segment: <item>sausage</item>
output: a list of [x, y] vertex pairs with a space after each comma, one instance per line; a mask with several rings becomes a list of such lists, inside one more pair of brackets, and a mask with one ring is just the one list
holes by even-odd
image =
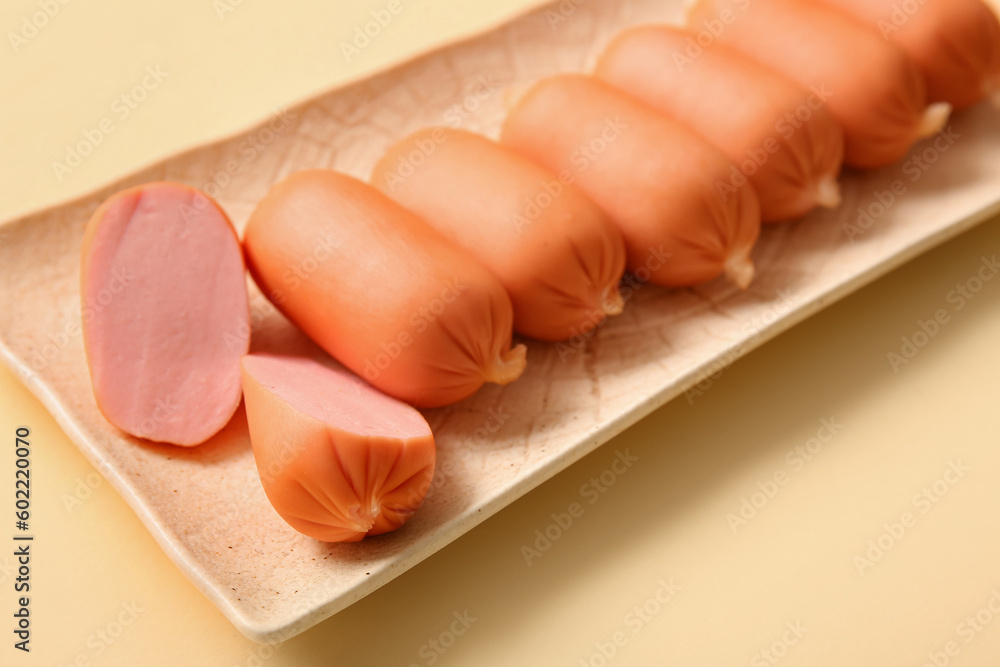
[[294, 323], [335, 358], [383, 392], [419, 407], [437, 407], [471, 396], [485, 381], [505, 384], [518, 378], [525, 367], [525, 346], [510, 347], [513, 315], [510, 301], [498, 279], [423, 221], [366, 183], [334, 171], [317, 169], [297, 172], [272, 187], [250, 215], [243, 240], [251, 274], [266, 296]]
[[995, 12], [981, 0], [922, 0], [908, 4], [895, 0], [822, 0], [829, 5], [843, 9], [863, 21], [898, 46], [918, 65], [924, 76], [930, 100], [948, 102], [956, 109], [964, 109], [990, 96], [1000, 108], [1000, 23]]
[[252, 353], [242, 358], [242, 377], [252, 448], [264, 491], [275, 510], [294, 530], [316, 539], [331, 542], [353, 542], [400, 528], [419, 507], [430, 487], [436, 460], [435, 443], [429, 426], [418, 411], [383, 394], [349, 374], [303, 358]]
[[81, 293], [83, 342], [97, 406], [110, 423], [129, 434], [155, 441], [190, 446], [205, 442], [229, 421], [241, 400], [239, 358], [248, 351], [250, 331], [246, 275], [240, 245], [230, 221], [217, 204], [196, 189], [176, 183], [158, 182], [133, 187], [110, 196], [91, 216], [84, 233], [81, 262]]
[[417, 214], [495, 274], [511, 297], [516, 332], [549, 342], [568, 339], [621, 312], [624, 305], [617, 286], [625, 268], [625, 250], [621, 234], [597, 206], [572, 185], [566, 184], [518, 153], [478, 135], [457, 129], [429, 128], [409, 136], [390, 148], [373, 170], [372, 181], [382, 191]]
[[760, 231], [760, 205], [755, 191], [746, 181], [735, 187], [729, 181], [734, 165], [720, 152], [688, 128], [591, 77], [569, 74], [544, 79], [533, 86], [510, 112], [503, 127], [501, 141], [517, 149], [567, 182], [572, 182], [606, 211], [625, 237], [628, 268], [638, 276], [663, 286], [688, 286], [707, 281], [723, 273], [741, 287], [748, 287], [754, 272], [750, 253]]
[[903, 157], [915, 140], [937, 133], [947, 120], [950, 110], [948, 103], [927, 104], [926, 88], [919, 70], [899, 48], [872, 33], [845, 13], [805, 0], [696, 0], [688, 9], [688, 26], [695, 32], [716, 30], [718, 41], [728, 44], [826, 98], [828, 106], [845, 131], [845, 163], [858, 168], [875, 168], [887, 165]]
[[695, 60], [685, 53], [695, 34], [682, 28], [662, 25], [635, 27], [618, 35], [600, 56], [594, 75], [694, 129], [739, 166], [738, 178], [744, 174], [758, 191], [764, 222], [776, 222], [798, 218], [818, 205], [833, 208], [841, 202], [837, 180], [843, 159], [844, 139], [840, 126], [817, 96], [770, 69], [719, 43], [708, 49]]

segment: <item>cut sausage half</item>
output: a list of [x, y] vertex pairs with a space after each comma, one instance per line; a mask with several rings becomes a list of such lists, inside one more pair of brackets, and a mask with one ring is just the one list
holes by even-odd
[[278, 514], [295, 530], [322, 541], [351, 542], [399, 528], [419, 508], [430, 486], [436, 459], [434, 440], [427, 422], [417, 410], [383, 394], [347, 372], [335, 370], [310, 359], [259, 354], [243, 357], [242, 374], [251, 440], [264, 491]]
[[250, 330], [246, 277], [241, 248], [231, 223], [216, 203], [194, 188], [174, 183], [161, 182], [141, 185], [114, 194], [97, 209], [87, 225], [82, 247], [81, 288], [84, 345], [98, 408], [113, 425], [132, 435], [151, 440], [187, 446], [200, 444], [220, 430], [231, 418], [241, 399], [239, 360], [248, 350]]

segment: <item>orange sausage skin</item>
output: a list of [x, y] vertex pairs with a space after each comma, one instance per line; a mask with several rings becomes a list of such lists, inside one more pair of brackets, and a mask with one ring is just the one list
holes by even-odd
[[600, 57], [594, 75], [694, 129], [724, 153], [739, 167], [742, 174], [748, 177], [760, 196], [763, 222], [778, 222], [799, 217], [818, 206], [835, 207], [841, 201], [837, 180], [843, 159], [844, 139], [840, 126], [817, 96], [788, 79], [720, 43], [707, 50], [694, 60], [686, 54], [694, 34], [682, 28], [660, 25], [635, 27], [616, 36]]
[[[391, 147], [372, 172], [372, 184], [421, 217], [497, 275], [512, 299], [515, 331], [548, 342], [568, 339], [620, 312], [623, 305], [617, 286], [626, 266], [623, 237], [598, 207], [579, 191], [511, 149], [465, 131], [431, 127], [410, 136]], [[411, 156], [418, 156], [420, 165], [411, 167]]]
[[311, 359], [254, 354], [243, 357], [241, 368], [251, 442], [263, 489], [278, 514], [298, 532], [325, 542], [353, 542], [400, 528], [420, 506], [431, 484], [436, 458], [434, 438], [424, 418], [413, 408], [388, 397], [348, 373], [324, 366]]
[[820, 0], [826, 4], [846, 10], [876, 30], [884, 37], [900, 47], [920, 68], [924, 76], [930, 100], [950, 103], [957, 110], [974, 105], [988, 96], [1000, 107], [1000, 21], [994, 11], [982, 0], [921, 0], [916, 11], [906, 12], [900, 0]]
[[252, 212], [243, 241], [251, 274], [264, 293], [287, 317], [336, 359], [383, 392], [419, 407], [434, 407], [454, 403], [472, 394], [485, 382], [507, 383], [519, 377], [525, 365], [525, 346], [510, 347], [513, 317], [510, 301], [501, 284], [492, 274], [420, 219], [371, 186], [335, 171], [317, 169], [298, 172], [275, 185]]
[[899, 48], [873, 33], [844, 12], [805, 0], [697, 0], [688, 9], [688, 27], [697, 31], [726, 15], [728, 19], [716, 38], [824, 96], [830, 110], [845, 131], [845, 164], [860, 168], [884, 167], [902, 158], [916, 140], [935, 133], [942, 128], [951, 109], [947, 104], [927, 106], [926, 88], [919, 70]]
[[734, 188], [728, 181], [735, 166], [720, 152], [688, 128], [598, 80], [586, 76], [566, 74], [542, 80], [529, 90], [509, 114], [500, 139], [566, 181], [571, 181], [602, 207], [622, 232], [626, 246], [628, 269], [642, 279], [667, 287], [689, 286], [714, 279], [724, 273], [740, 287], [749, 285], [754, 271], [750, 253], [760, 231], [760, 205], [755, 191], [746, 180]]

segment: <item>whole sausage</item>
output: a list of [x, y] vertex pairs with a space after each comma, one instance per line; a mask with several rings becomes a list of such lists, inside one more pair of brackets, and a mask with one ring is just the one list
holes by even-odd
[[763, 222], [775, 222], [794, 219], [818, 206], [836, 207], [840, 201], [838, 178], [843, 158], [844, 143], [843, 132], [823, 102], [814, 93], [723, 44], [714, 45], [694, 60], [686, 54], [695, 35], [686, 29], [664, 25], [647, 25], [627, 30], [615, 37], [600, 57], [594, 75], [691, 127], [724, 153], [740, 168], [733, 178], [748, 177], [760, 197]]
[[903, 157], [915, 141], [938, 132], [947, 120], [950, 110], [948, 103], [927, 104], [926, 88], [919, 70], [898, 47], [886, 41], [843, 12], [806, 0], [696, 0], [688, 8], [688, 25], [692, 31], [718, 33], [712, 38], [733, 46], [749, 56], [823, 95], [831, 111], [845, 131], [845, 162], [853, 167], [870, 168], [885, 166]]
[[617, 287], [625, 268], [625, 250], [621, 234], [597, 206], [572, 185], [563, 182], [515, 151], [475, 134], [456, 129], [428, 128], [409, 136], [391, 147], [373, 170], [372, 183], [418, 215], [492, 271], [507, 290], [513, 304], [515, 331], [549, 342], [568, 339], [621, 312], [623, 303]]
[[848, 11], [898, 46], [918, 65], [924, 75], [930, 101], [946, 101], [956, 109], [966, 108], [990, 96], [1000, 108], [1000, 21], [994, 11], [982, 0], [923, 0], [907, 4], [896, 0], [821, 0], [828, 4]]
[[639, 277], [664, 286], [688, 286], [708, 281], [723, 273], [740, 287], [747, 288], [755, 272], [750, 254], [760, 232], [760, 206], [756, 193], [746, 180], [735, 186], [729, 183], [734, 166], [727, 157], [688, 128], [598, 80], [581, 75], [569, 74], [544, 79], [531, 88], [510, 112], [503, 128], [501, 141], [523, 153], [567, 182], [572, 182], [606, 211], [625, 237], [628, 268]]
[[453, 245], [429, 225], [368, 184], [330, 170], [315, 169], [295, 173], [273, 186], [250, 215], [243, 241], [251, 274], [262, 290], [288, 318], [340, 362], [385, 393], [419, 407], [433, 407], [453, 403], [474, 393], [484, 382], [508, 383], [519, 377], [525, 367], [525, 346], [511, 348], [512, 316], [511, 302], [498, 280], [465, 252]]

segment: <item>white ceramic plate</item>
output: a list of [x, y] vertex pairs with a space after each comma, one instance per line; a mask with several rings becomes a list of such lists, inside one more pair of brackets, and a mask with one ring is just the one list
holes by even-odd
[[[719, 283], [693, 290], [667, 291], [648, 286], [635, 290], [625, 312], [584, 340], [563, 347], [530, 343], [527, 374], [509, 387], [490, 386], [456, 406], [426, 412], [439, 444], [439, 466], [432, 491], [420, 512], [401, 531], [357, 544], [326, 545], [294, 533], [271, 509], [258, 482], [242, 410], [222, 433], [202, 447], [187, 449], [151, 444], [126, 437], [106, 423], [95, 407], [79, 334], [79, 252], [84, 224], [102, 199], [120, 188], [153, 180], [175, 180], [208, 189], [241, 227], [256, 201], [280, 178], [303, 167], [332, 167], [363, 177], [389, 143], [422, 126], [454, 123], [495, 136], [509, 98], [540, 77], [557, 72], [587, 69], [608, 38], [629, 24], [680, 19], [682, 0], [594, 0], [548, 6], [482, 35], [314, 99], [239, 136], [173, 157], [84, 198], [6, 223], [0, 251], [0, 355], [46, 406], [73, 440], [133, 508], [169, 556], [245, 635], [260, 642], [284, 640], [328, 617], [394, 578], [669, 400], [685, 392], [691, 401], [710, 386], [713, 372], [820, 309], [920, 253], [1000, 211], [1000, 113], [982, 106], [955, 117], [950, 140], [929, 140], [914, 149], [928, 169], [906, 162], [875, 173], [846, 175], [843, 207], [766, 231], [756, 253], [760, 277], [744, 294]], [[254, 292], [254, 349], [318, 351]], [[863, 234], [849, 240], [845, 225], [858, 225], [858, 207], [871, 208], [874, 215]], [[878, 195], [898, 180], [907, 192], [879, 210]]]

